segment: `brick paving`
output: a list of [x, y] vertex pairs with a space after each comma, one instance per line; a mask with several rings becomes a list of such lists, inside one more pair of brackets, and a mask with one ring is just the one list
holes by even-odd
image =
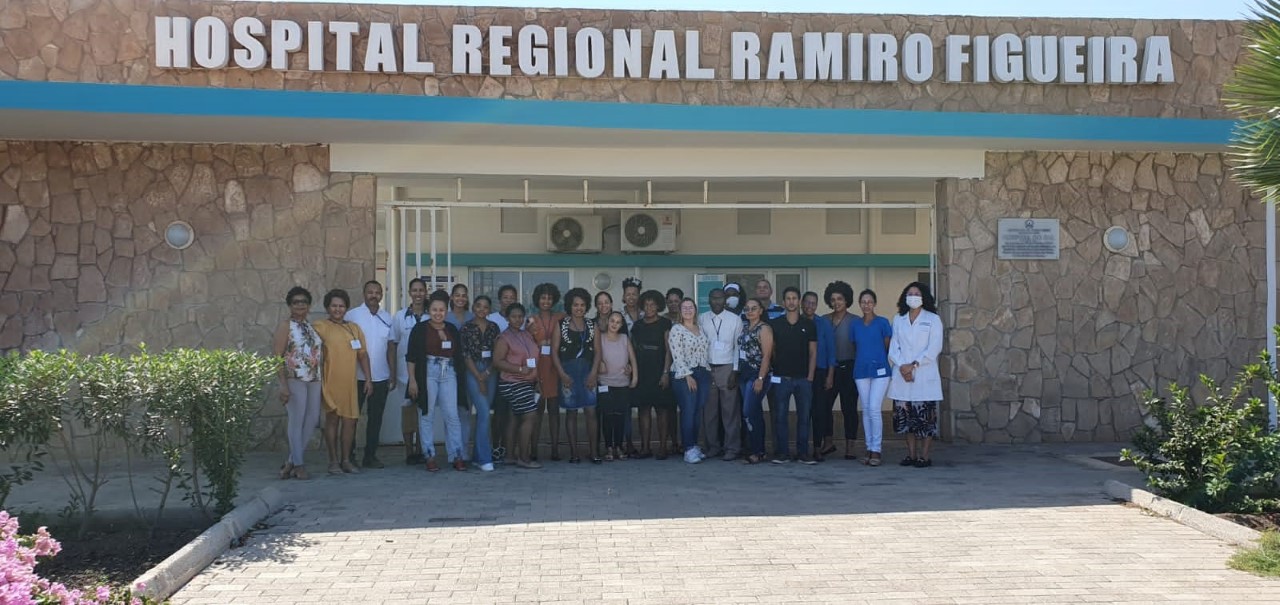
[[748, 467], [716, 460], [692, 467], [676, 461], [623, 461], [601, 465], [554, 463], [542, 471], [442, 472], [434, 474], [403, 466], [349, 476], [280, 483], [292, 504], [196, 578], [173, 598], [178, 604], [269, 603], [750, 603], [1280, 603], [1280, 580], [1264, 580], [1225, 567], [1231, 547], [1185, 526], [1107, 500], [1098, 487], [1107, 477], [1137, 482], [1132, 472], [1094, 470], [1061, 459], [1064, 448], [951, 446], [938, 450], [935, 468], [868, 467], [838, 459], [812, 468], [798, 465]]

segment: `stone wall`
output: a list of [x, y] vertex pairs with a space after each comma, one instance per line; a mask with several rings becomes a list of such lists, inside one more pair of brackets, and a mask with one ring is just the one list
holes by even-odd
[[[286, 315], [284, 296], [289, 287], [303, 284], [318, 299], [328, 287], [343, 287], [356, 292], [373, 273], [375, 181], [373, 176], [330, 173], [327, 147], [163, 144], [0, 142], [0, 351], [65, 348], [87, 353], [128, 351], [144, 342], [153, 349], [176, 347], [232, 347], [267, 353], [274, 328]], [[180, 252], [163, 242], [163, 230], [174, 220], [187, 221], [195, 231], [195, 243]], [[269, 414], [262, 433], [273, 432], [274, 414]]]
[[[1240, 51], [1240, 22], [1100, 19], [994, 18], [923, 16], [849, 15], [493, 8], [325, 4], [135, 0], [7, 0], [0, 4], [0, 79], [40, 80], [380, 93], [715, 105], [745, 105], [1115, 115], [1203, 118], [1227, 116], [1219, 102], [1221, 87]], [[1111, 86], [947, 83], [938, 79], [925, 83], [736, 82], [729, 80], [669, 82], [583, 78], [389, 75], [333, 71], [334, 43], [327, 44], [327, 72], [307, 72], [305, 54], [294, 54], [290, 70], [163, 70], [154, 67], [153, 16], [199, 16], [216, 15], [229, 22], [240, 16], [296, 20], [419, 23], [428, 43], [425, 52], [441, 72], [450, 65], [450, 27], [455, 23], [521, 26], [530, 22], [550, 27], [637, 28], [649, 39], [653, 29], [701, 30], [704, 64], [728, 75], [730, 31], [757, 31], [768, 48], [767, 36], [778, 31], [806, 32], [929, 33], [939, 45], [946, 33], [998, 34], [1170, 36], [1177, 82], [1170, 85]], [[365, 40], [360, 37], [356, 50], [362, 57]]]
[[[945, 182], [939, 200], [942, 237], [940, 293], [947, 332], [949, 399], [956, 439], [975, 442], [1110, 441], [1125, 438], [1145, 420], [1139, 394], [1175, 382], [1190, 386], [1201, 372], [1221, 381], [1252, 360], [1265, 345], [1264, 207], [1229, 179], [1221, 155], [1153, 153], [1039, 153], [988, 153], [985, 179]], [[1062, 254], [1058, 261], [997, 261], [995, 221], [1009, 217], [1058, 218], [1061, 222]], [[1118, 253], [1109, 252], [1102, 244], [1103, 231], [1116, 224], [1132, 232], [1130, 246]]]

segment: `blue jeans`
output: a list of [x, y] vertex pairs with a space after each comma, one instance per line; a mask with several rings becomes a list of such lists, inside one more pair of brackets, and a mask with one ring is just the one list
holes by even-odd
[[809, 447], [812, 400], [812, 383], [804, 378], [780, 377], [781, 382], [773, 385], [773, 399], [771, 400], [775, 431], [775, 458], [786, 458], [789, 451], [788, 439], [789, 435], [788, 422], [789, 404], [793, 394], [796, 405], [796, 452], [798, 456], [807, 456]]
[[696, 387], [696, 392], [690, 389], [686, 378], [673, 378], [672, 384], [679, 408], [681, 440], [686, 450], [697, 445], [698, 429], [701, 425], [702, 413], [707, 401], [711, 386], [710, 372], [707, 368], [695, 367], [692, 374]]
[[739, 386], [743, 402], [743, 418], [746, 426], [748, 438], [748, 455], [754, 454], [760, 456], [765, 456], [765, 423], [762, 403], [769, 390], [769, 385], [767, 376], [759, 394], [754, 390], [755, 379], [758, 374], [758, 369], [743, 367], [740, 372]]
[[[469, 403], [473, 406], [476, 419], [473, 460], [478, 464], [485, 464], [492, 463], [492, 451], [489, 416], [497, 389], [497, 372], [491, 371], [485, 383], [486, 393], [482, 394], [480, 390], [480, 381], [468, 371], [466, 375], [466, 383]], [[483, 359], [474, 363], [480, 372], [491, 369], [491, 360]]]
[[434, 438], [434, 424], [436, 416], [443, 414], [446, 431], [445, 447], [448, 461], [464, 459], [461, 423], [457, 405], [457, 376], [451, 358], [437, 357], [427, 357], [426, 384], [419, 387], [427, 389], [427, 414], [419, 413], [419, 433], [424, 455], [431, 457], [435, 457]]

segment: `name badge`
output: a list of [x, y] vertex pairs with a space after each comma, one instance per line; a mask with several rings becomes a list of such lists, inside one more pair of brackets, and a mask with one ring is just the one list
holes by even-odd
[[728, 343], [721, 341], [716, 340], [711, 344], [713, 345], [712, 350], [715, 352], [726, 352], [730, 349]]
[[353, 350], [360, 350], [362, 347], [361, 343], [359, 339], [353, 339], [350, 341], [350, 345]]
[[597, 387], [598, 394], [599, 393], [606, 393], [609, 391], [609, 387], [605, 385], [601, 385]]
[[770, 381], [771, 383], [776, 384], [781, 384], [782, 380], [781, 377], [777, 376], [771, 376]]
[[739, 359], [743, 360], [747, 360], [748, 359], [746, 350], [740, 350], [739, 355]]
[[878, 376], [884, 376], [887, 374], [887, 370], [884, 368], [878, 368], [876, 372], [877, 377]]
[[528, 358], [526, 361], [526, 366], [530, 368], [535, 368], [537, 367], [537, 363], [535, 358]]
[[492, 357], [492, 352], [487, 350], [483, 350], [481, 354], [482, 359], [488, 359]]
[[545, 345], [541, 346], [540, 351], [541, 355], [550, 355], [551, 353], [551, 346], [549, 345]]
[[450, 350], [453, 348], [452, 341], [443, 341], [442, 344], [442, 349], [446, 350]]

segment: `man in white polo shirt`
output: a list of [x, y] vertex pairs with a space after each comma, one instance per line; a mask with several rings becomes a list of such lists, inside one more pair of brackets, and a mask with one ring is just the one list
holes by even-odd
[[703, 432], [708, 458], [722, 455], [725, 462], [738, 458], [742, 441], [740, 431], [742, 420], [737, 378], [739, 355], [738, 339], [743, 329], [743, 323], [738, 315], [727, 309], [725, 292], [717, 287], [708, 294], [710, 310], [701, 314], [698, 319], [700, 330], [710, 341], [709, 359], [712, 385], [704, 410]]
[[[366, 468], [383, 468], [384, 464], [376, 456], [387, 397], [393, 378], [391, 368], [396, 364], [388, 344], [392, 339], [392, 316], [379, 306], [383, 298], [383, 288], [379, 282], [371, 280], [365, 283], [363, 290], [364, 303], [347, 311], [345, 319], [358, 325], [365, 336], [371, 376], [365, 376], [362, 369], [357, 368], [358, 400], [361, 409], [367, 409], [367, 423], [364, 453], [361, 465]], [[364, 381], [373, 381], [372, 395], [365, 397]]]

